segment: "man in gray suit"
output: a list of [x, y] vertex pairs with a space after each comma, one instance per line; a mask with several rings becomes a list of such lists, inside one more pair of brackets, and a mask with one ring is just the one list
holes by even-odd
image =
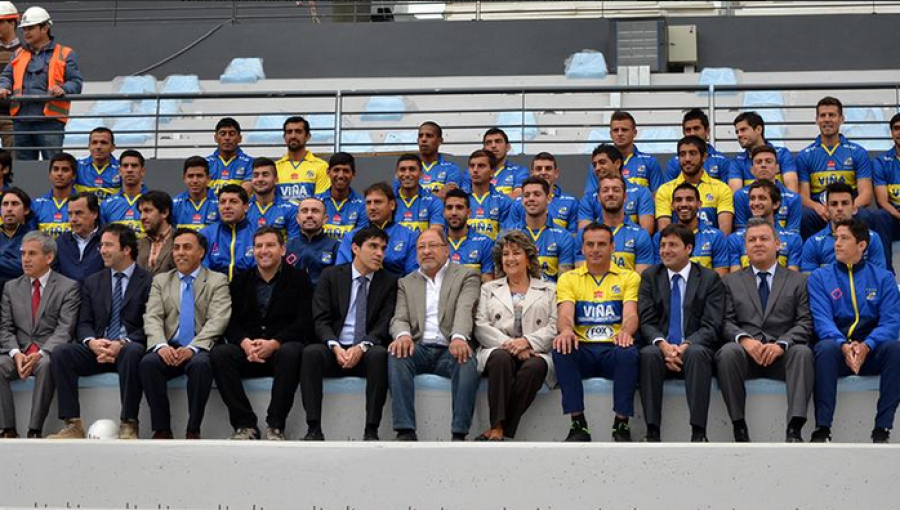
[[476, 360], [469, 344], [473, 328], [473, 315], [480, 291], [480, 276], [467, 268], [449, 261], [449, 247], [443, 230], [429, 229], [420, 234], [416, 246], [420, 269], [399, 280], [395, 314], [389, 327], [393, 342], [389, 345], [388, 374], [392, 400], [393, 424], [397, 434], [397, 440], [417, 441], [414, 402], [414, 378], [416, 374], [429, 373], [451, 378], [453, 410], [451, 429], [452, 439], [458, 441], [464, 440], [470, 428], [479, 380]]
[[77, 322], [80, 299], [77, 282], [51, 270], [51, 265], [56, 255], [56, 243], [51, 237], [39, 231], [33, 231], [24, 236], [21, 250], [24, 275], [5, 284], [0, 309], [0, 425], [3, 437], [12, 438], [17, 437], [14, 403], [9, 381], [34, 375], [36, 380], [33, 392], [28, 438], [41, 438], [43, 426], [53, 398], [54, 386], [51, 370], [50, 357], [55, 348], [70, 341], [74, 333]]
[[144, 318], [144, 329], [147, 339], [148, 354], [142, 358], [139, 369], [142, 383], [151, 411], [151, 424], [154, 439], [171, 439], [172, 435], [167, 387], [167, 380], [186, 374], [189, 409], [186, 439], [199, 439], [201, 425], [213, 380], [213, 375], [209, 352], [215, 343], [219, 341], [227, 328], [231, 314], [231, 300], [227, 276], [209, 270], [200, 266], [207, 248], [206, 239], [195, 230], [181, 227], [174, 234], [173, 254], [176, 269], [154, 276]]
[[809, 346], [813, 326], [807, 291], [806, 276], [779, 265], [777, 259], [780, 242], [777, 230], [765, 220], [754, 218], [749, 220], [744, 239], [750, 266], [725, 277], [726, 297], [725, 323], [723, 329], [724, 345], [716, 355], [719, 384], [733, 425], [735, 442], [750, 442], [750, 437], [744, 417], [746, 395], [744, 384], [748, 378], [764, 377], [786, 381], [788, 406], [786, 442], [802, 442], [801, 430], [806, 421], [808, 403], [814, 388], [814, 356]]

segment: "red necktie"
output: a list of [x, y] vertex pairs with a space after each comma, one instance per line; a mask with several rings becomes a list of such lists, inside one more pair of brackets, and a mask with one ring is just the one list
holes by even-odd
[[40, 304], [41, 298], [41, 292], [40, 281], [36, 279], [33, 283], [34, 289], [32, 297], [32, 316], [33, 322], [35, 321], [37, 316]]

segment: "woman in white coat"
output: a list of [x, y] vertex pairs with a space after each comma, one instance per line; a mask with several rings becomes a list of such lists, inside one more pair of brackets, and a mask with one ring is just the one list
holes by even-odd
[[557, 332], [556, 284], [541, 279], [541, 269], [535, 245], [525, 233], [512, 229], [498, 238], [492, 252], [496, 273], [499, 279], [483, 284], [477, 311], [474, 335], [480, 344], [477, 354], [478, 370], [487, 374], [489, 385], [490, 428], [475, 440], [503, 441], [504, 437], [513, 438], [523, 414], [531, 404], [544, 382], [552, 386], [556, 383], [551, 354], [552, 342]]

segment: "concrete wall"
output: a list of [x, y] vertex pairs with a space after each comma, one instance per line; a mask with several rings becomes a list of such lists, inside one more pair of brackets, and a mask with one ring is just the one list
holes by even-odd
[[3, 506], [17, 508], [157, 508], [365, 510], [406, 509], [486, 510], [517, 509], [635, 509], [804, 509], [895, 508], [900, 494], [896, 482], [900, 447], [781, 445], [584, 445], [368, 444], [360, 443], [330, 444], [236, 444], [224, 442], [105, 442], [75, 441], [62, 443], [10, 440], [0, 443]]
[[[276, 20], [243, 20], [237, 25], [228, 24], [183, 55], [152, 72], [160, 78], [170, 74], [197, 74], [202, 79], [217, 79], [232, 57], [263, 57], [269, 78], [472, 76], [533, 75], [561, 75], [566, 57], [582, 49], [602, 50], [612, 71], [616, 65], [615, 21], [606, 19], [571, 19], [463, 22], [422, 21], [403, 23], [312, 23], [297, 19], [287, 18]], [[894, 36], [900, 14], [851, 15], [670, 18], [670, 24], [698, 26], [700, 67], [734, 67], [749, 71], [795, 71], [833, 69], [888, 69], [896, 67]], [[118, 23], [62, 22], [53, 27], [60, 40], [75, 47], [86, 79], [98, 81], [136, 72], [188, 46], [221, 21], [183, 21]], [[173, 8], [183, 8], [184, 3], [172, 2]]]

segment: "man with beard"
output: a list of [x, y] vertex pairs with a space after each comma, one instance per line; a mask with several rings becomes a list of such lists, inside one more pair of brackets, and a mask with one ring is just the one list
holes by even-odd
[[747, 186], [758, 178], [752, 171], [753, 159], [752, 154], [754, 150], [760, 147], [769, 147], [774, 150], [779, 171], [775, 178], [788, 189], [795, 193], [799, 194], [799, 185], [795, 161], [790, 151], [785, 147], [772, 145], [765, 137], [765, 121], [756, 111], [742, 112], [735, 118], [733, 123], [737, 140], [744, 152], [737, 154], [732, 161], [732, 173], [727, 182], [735, 193], [743, 187]]
[[[768, 145], [763, 145], [754, 149], [751, 154], [752, 164], [750, 171], [756, 180], [767, 180], [775, 183], [781, 192], [782, 204], [776, 212], [776, 219], [780, 227], [799, 233], [802, 215], [802, 201], [800, 195], [792, 191], [780, 181], [781, 173], [778, 161], [778, 150]], [[749, 204], [749, 185], [756, 181], [752, 180], [745, 186], [735, 191], [734, 196], [735, 219], [734, 224], [735, 230], [745, 227], [748, 219], [751, 215]]]
[[289, 264], [303, 268], [307, 271], [313, 286], [317, 284], [321, 272], [326, 268], [335, 264], [340, 243], [326, 233], [323, 227], [325, 220], [325, 204], [317, 198], [302, 199], [298, 207], [297, 219], [301, 233], [298, 237], [289, 241], [286, 247], [286, 260]]
[[468, 267], [481, 275], [482, 282], [492, 281], [494, 277], [494, 263], [492, 255], [494, 245], [494, 241], [485, 235], [480, 234], [467, 224], [470, 213], [470, 199], [468, 194], [462, 190], [457, 188], [446, 191], [444, 202], [444, 219], [447, 227], [446, 231], [450, 248], [450, 259], [455, 263]]
[[[713, 269], [721, 276], [728, 274], [730, 269], [727, 237], [719, 230], [713, 227], [701, 224], [698, 217], [701, 202], [699, 192], [696, 187], [691, 184], [684, 182], [675, 188], [672, 199], [674, 212], [678, 224], [685, 225], [694, 235], [693, 249], [690, 260], [708, 269]], [[653, 237], [654, 253], [657, 263], [662, 263], [660, 253], [661, 241], [659, 232]]]
[[252, 186], [254, 195], [249, 204], [248, 221], [254, 229], [264, 226], [273, 227], [281, 231], [285, 239], [292, 239], [299, 236], [299, 228], [297, 222], [297, 206], [290, 202], [276, 195], [277, 178], [276, 165], [271, 159], [262, 157], [256, 159], [252, 165]]
[[308, 121], [298, 115], [286, 119], [283, 125], [284, 140], [287, 147], [287, 154], [276, 162], [278, 177], [278, 193], [280, 197], [296, 204], [301, 198], [311, 197], [324, 192], [329, 188], [330, 184], [327, 172], [328, 164], [307, 150], [306, 146], [311, 136], [311, 131]]
[[[633, 184], [626, 178], [626, 191], [625, 214], [630, 218], [631, 222], [639, 225], [649, 234], [653, 233], [656, 225], [653, 195], [647, 187]], [[623, 156], [615, 146], [608, 144], [601, 144], [594, 149], [592, 155], [592, 171], [598, 181], [606, 176], [613, 177], [622, 175]], [[595, 185], [593, 193], [586, 193], [579, 203], [578, 210], [578, 228], [580, 229], [592, 222], [603, 223], [603, 208]]]
[[152, 190], [143, 195], [138, 203], [141, 214], [141, 223], [147, 235], [138, 241], [138, 255], [137, 262], [138, 266], [150, 272], [152, 276], [174, 269], [175, 265], [172, 252], [173, 246], [173, 234], [175, 230], [173, 223], [173, 208], [171, 196], [162, 191]]
[[[722, 153], [718, 151], [709, 143], [710, 125], [708, 116], [700, 108], [694, 108], [685, 113], [681, 124], [683, 136], [697, 136], [707, 142], [708, 153], [703, 166], [705, 172], [711, 177], [727, 184], [732, 171], [732, 161]], [[669, 158], [667, 165], [665, 181], [675, 180], [681, 171], [678, 155]]]
[[697, 187], [701, 195], [702, 206], [699, 214], [701, 221], [719, 229], [728, 236], [732, 231], [734, 211], [733, 204], [733, 194], [728, 185], [721, 181], [712, 178], [703, 170], [703, 165], [707, 158], [707, 143], [699, 137], [692, 135], [682, 138], [678, 143], [678, 155], [681, 173], [677, 178], [662, 185], [655, 196], [656, 206], [657, 227], [659, 231], [672, 222], [672, 197], [674, 188], [683, 182], [687, 182]]

